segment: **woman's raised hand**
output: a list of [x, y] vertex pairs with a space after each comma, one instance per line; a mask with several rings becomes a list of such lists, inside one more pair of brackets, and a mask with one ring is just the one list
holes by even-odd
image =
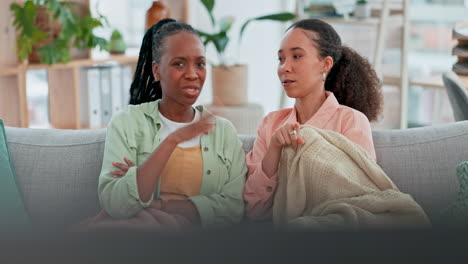
[[191, 139], [201, 134], [201, 133], [205, 133], [209, 132], [212, 128], [214, 124], [214, 116], [210, 114], [207, 114], [202, 116], [200, 120], [191, 124], [181, 128], [173, 132], [169, 137], [172, 137], [176, 144], [178, 144]]
[[299, 144], [304, 144], [304, 142], [303, 138], [299, 135], [299, 130], [300, 126], [298, 122], [294, 123], [289, 123], [285, 124], [277, 129], [273, 134], [272, 136], [271, 143], [272, 147], [275, 147], [280, 149], [285, 146], [290, 146], [292, 147], [294, 151], [296, 151]]

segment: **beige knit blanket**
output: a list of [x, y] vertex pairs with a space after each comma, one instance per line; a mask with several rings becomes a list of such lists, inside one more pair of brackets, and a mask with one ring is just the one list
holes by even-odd
[[291, 228], [346, 229], [379, 228], [429, 227], [430, 223], [423, 209], [415, 202], [411, 196], [400, 192], [396, 186], [365, 150], [337, 132], [323, 130], [308, 126], [302, 126], [300, 133], [306, 143], [298, 148], [296, 152], [290, 148], [284, 148], [278, 174], [279, 181], [273, 204], [273, 219], [276, 226]]

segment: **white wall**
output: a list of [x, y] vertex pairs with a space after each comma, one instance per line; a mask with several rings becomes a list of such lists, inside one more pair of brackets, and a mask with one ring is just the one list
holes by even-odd
[[[267, 21], [255, 21], [249, 24], [244, 34], [242, 45], [238, 44], [238, 37], [241, 25], [249, 18], [285, 11], [293, 11], [293, 0], [216, 0], [214, 14], [216, 19], [226, 16], [235, 16], [235, 22], [229, 36], [231, 39], [226, 54], [232, 63], [245, 63], [249, 65], [248, 91], [248, 98], [249, 102], [261, 104], [264, 108], [265, 113], [278, 109], [282, 88], [276, 75], [277, 59], [277, 51], [284, 31], [290, 23], [283, 23]], [[151, 5], [151, 1], [109, 0], [90, 0], [94, 13], [97, 6], [101, 14], [107, 17], [112, 27], [121, 30], [127, 43], [135, 47], [139, 47], [144, 33], [144, 18], [146, 11]], [[207, 12], [199, 0], [189, 0], [190, 24], [196, 28], [205, 31], [209, 32], [213, 29]], [[210, 104], [212, 100], [211, 77], [211, 68], [209, 65], [207, 78], [204, 89], [197, 104]], [[209, 61], [217, 62], [217, 55], [213, 46], [207, 48], [207, 57]], [[103, 29], [95, 33], [105, 37], [110, 37], [111, 29]], [[282, 6], [289, 2], [287, 10]]]
[[[277, 63], [277, 52], [284, 30], [291, 23], [283, 23], [267, 21], [255, 21], [249, 24], [245, 31], [241, 45], [238, 42], [238, 37], [241, 26], [247, 19], [263, 15], [286, 11], [293, 11], [293, 9], [285, 10], [283, 7], [284, 0], [217, 0], [214, 12], [215, 18], [218, 19], [224, 16], [234, 16], [236, 20], [230, 32], [229, 38], [231, 38], [226, 54], [231, 62], [245, 63], [249, 66], [248, 89], [248, 98], [249, 102], [261, 104], [264, 108], [264, 112], [267, 113], [278, 109], [282, 88], [276, 73]], [[191, 13], [191, 23], [194, 27], [208, 32], [212, 29], [211, 24], [205, 9], [198, 1], [192, 0]], [[204, 89], [198, 101], [201, 104], [207, 104], [212, 103], [211, 77], [210, 67]], [[217, 55], [215, 49], [210, 46], [207, 50], [207, 59], [217, 62]]]

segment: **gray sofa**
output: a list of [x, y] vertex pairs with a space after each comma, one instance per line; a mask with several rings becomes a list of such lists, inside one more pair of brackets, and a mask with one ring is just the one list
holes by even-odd
[[[102, 162], [106, 130], [49, 130], [6, 127], [6, 132], [13, 163], [20, 188], [28, 211], [35, 225], [60, 229], [97, 213], [100, 209], [97, 191], [98, 177]], [[458, 186], [455, 170], [458, 163], [468, 160], [468, 121], [444, 125], [412, 129], [374, 131], [373, 135], [378, 163], [401, 190], [412, 195], [417, 202], [423, 207], [431, 219], [435, 219], [441, 211], [457, 198]], [[240, 136], [246, 152], [251, 149], [255, 137], [247, 136]]]

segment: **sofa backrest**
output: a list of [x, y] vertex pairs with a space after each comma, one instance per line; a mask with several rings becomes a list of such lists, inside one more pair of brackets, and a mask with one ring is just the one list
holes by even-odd
[[[62, 130], [17, 128], [7, 127], [6, 132], [18, 182], [28, 211], [34, 223], [38, 225], [64, 227], [96, 214], [100, 209], [97, 191], [98, 178], [102, 162], [106, 129], [90, 130]], [[374, 131], [373, 135], [378, 163], [399, 188], [403, 192], [410, 194], [426, 211], [431, 218], [437, 217], [438, 213], [457, 197], [458, 185], [455, 173], [456, 164], [468, 160], [468, 121], [445, 125], [412, 129]], [[255, 137], [241, 135], [244, 151], [248, 152], [252, 147]]]

